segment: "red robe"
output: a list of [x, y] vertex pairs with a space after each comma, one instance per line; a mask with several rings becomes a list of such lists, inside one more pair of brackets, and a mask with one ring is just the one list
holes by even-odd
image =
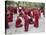
[[12, 22], [13, 20], [13, 14], [9, 14], [7, 17], [8, 22]]
[[38, 21], [39, 17], [38, 14], [35, 14], [35, 15], [34, 19], [35, 17], [34, 27], [38, 27], [40, 25], [38, 23], [40, 22]]
[[8, 7], [8, 11], [9, 10], [11, 14], [13, 14], [14, 8], [15, 7]]
[[[33, 18], [32, 20], [33, 15], [31, 13], [31, 9], [28, 14], [31, 18], [29, 20], [29, 24], [33, 24]], [[33, 11], [32, 12], [33, 14]]]
[[13, 12], [15, 13], [13, 14], [17, 14], [17, 7], [15, 7]]
[[24, 17], [25, 21], [24, 25], [25, 31], [26, 32], [27, 32], [29, 28], [29, 17], [28, 19], [27, 15]]
[[16, 21], [16, 28], [22, 27], [21, 20], [18, 18]]

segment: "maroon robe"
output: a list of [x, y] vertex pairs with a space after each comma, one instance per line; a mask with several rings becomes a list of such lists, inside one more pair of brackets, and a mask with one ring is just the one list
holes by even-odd
[[[7, 11], [7, 18], [8, 22], [12, 22], [13, 20], [13, 12], [10, 10], [13, 8], [8, 8]], [[8, 14], [8, 12], [9, 12], [9, 13]]]
[[[28, 14], [31, 18], [29, 20], [29, 24], [34, 24], [33, 21], [32, 17], [33, 19], [33, 15], [31, 13], [31, 9], [28, 13]], [[32, 12], [33, 12], [33, 11], [32, 10]]]
[[13, 14], [9, 14], [7, 17], [8, 22], [12, 22], [13, 20]]
[[22, 27], [21, 20], [18, 18], [17, 17], [16, 24], [16, 28]]
[[14, 7], [8, 7], [8, 11], [9, 10], [12, 15], [14, 11]]
[[17, 14], [17, 8], [16, 6], [13, 10], [14, 14]]
[[29, 17], [28, 19], [27, 15], [24, 17], [25, 21], [24, 25], [25, 31], [26, 32], [27, 32], [29, 28]]
[[38, 23], [40, 22], [38, 21], [39, 17], [38, 14], [35, 14], [35, 15], [34, 19], [35, 17], [34, 27], [38, 27], [40, 25]]

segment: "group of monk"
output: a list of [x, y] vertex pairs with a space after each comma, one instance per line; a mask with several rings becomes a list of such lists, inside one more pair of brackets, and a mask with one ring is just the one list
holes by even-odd
[[[8, 8], [6, 8], [6, 13], [5, 14], [6, 14], [6, 18], [7, 20], [6, 20], [7, 22], [12, 22], [13, 21], [13, 14], [17, 14], [17, 11], [19, 13], [19, 16], [17, 17], [17, 19], [16, 19], [16, 25], [15, 26], [16, 28], [19, 28], [23, 26], [21, 22], [22, 22], [21, 19], [19, 18], [20, 17], [24, 19], [25, 23], [24, 23], [24, 31], [27, 32], [29, 28], [29, 24], [34, 24], [34, 27], [38, 28], [39, 27], [39, 18], [41, 17], [41, 13], [43, 13], [43, 15], [46, 15], [44, 14], [44, 8], [40, 8], [40, 7], [28, 8], [28, 7], [8, 7]], [[7, 24], [6, 24], [7, 25]], [[7, 27], [7, 26], [6, 27]]]

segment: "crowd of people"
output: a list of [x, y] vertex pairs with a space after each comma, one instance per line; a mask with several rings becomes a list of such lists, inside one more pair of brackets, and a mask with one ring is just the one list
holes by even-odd
[[29, 28], [29, 24], [34, 24], [34, 27], [38, 28], [39, 26], [39, 19], [41, 16], [41, 12], [45, 17], [44, 8], [36, 7], [31, 8], [27, 7], [21, 7], [23, 6], [18, 7], [14, 7], [8, 6], [10, 7], [6, 8], [6, 13], [5, 11], [6, 19], [6, 23], [5, 28], [9, 28], [8, 23], [8, 22], [12, 22], [13, 20], [13, 14], [18, 14], [16, 21], [16, 23], [15, 27], [18, 28], [22, 27], [23, 25], [21, 22], [22, 22], [20, 18], [19, 17], [23, 18], [25, 22], [24, 25], [24, 29], [26, 33], [27, 32]]

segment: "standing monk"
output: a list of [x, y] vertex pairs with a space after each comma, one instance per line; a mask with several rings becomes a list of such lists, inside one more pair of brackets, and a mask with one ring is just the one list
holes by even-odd
[[25, 21], [24, 25], [25, 31], [26, 33], [28, 31], [29, 25], [29, 19], [27, 15], [24, 16]]
[[34, 16], [35, 22], [34, 23], [34, 27], [38, 27], [39, 26], [38, 22], [39, 16], [37, 11], [36, 10]]

